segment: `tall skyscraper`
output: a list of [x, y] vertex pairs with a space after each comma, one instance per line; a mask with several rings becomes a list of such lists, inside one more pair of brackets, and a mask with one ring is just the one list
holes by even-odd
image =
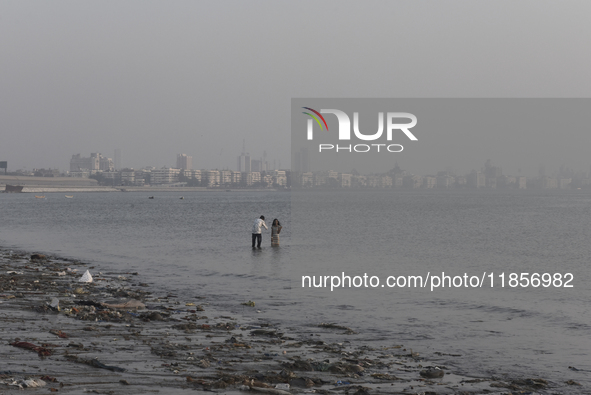
[[192, 170], [192, 156], [189, 156], [185, 154], [178, 154], [177, 157], [177, 163], [176, 168], [179, 169]]
[[119, 149], [115, 149], [114, 160], [115, 171], [116, 170], [121, 170], [121, 150]]
[[243, 140], [243, 147], [241, 155], [238, 157], [238, 161], [237, 170], [240, 172], [251, 172], [251, 161], [249, 153], [245, 153], [245, 140]]

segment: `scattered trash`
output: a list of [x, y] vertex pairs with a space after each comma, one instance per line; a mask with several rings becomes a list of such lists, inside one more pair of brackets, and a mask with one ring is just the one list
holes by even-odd
[[63, 338], [67, 339], [68, 337], [68, 335], [60, 330], [50, 330], [49, 333], [51, 333], [61, 338]]
[[569, 380], [565, 382], [568, 385], [581, 386], [581, 384], [577, 382], [576, 382], [573, 380]]
[[15, 347], [27, 349], [37, 352], [39, 356], [48, 356], [52, 355], [52, 351], [46, 347], [38, 346], [34, 344], [27, 342], [20, 342], [14, 341], [16, 342], [10, 343], [10, 344]]
[[115, 372], [124, 372], [127, 370], [116, 366], [112, 366], [106, 365], [96, 359], [92, 359], [90, 360], [82, 360], [78, 361], [94, 367], [97, 368], [106, 369]]
[[102, 306], [112, 309], [121, 309], [125, 310], [129, 309], [133, 309], [137, 310], [145, 308], [145, 304], [137, 300], [130, 300], [130, 301], [120, 304], [114, 304], [102, 303]]
[[43, 380], [39, 379], [27, 379], [21, 380], [10, 379], [6, 380], [0, 381], [1, 382], [9, 386], [15, 386], [19, 388], [19, 389], [44, 387], [46, 384]]
[[24, 380], [24, 383], [27, 388], [31, 388], [44, 387], [46, 384], [43, 380], [39, 379], [27, 379], [29, 380]]
[[54, 297], [48, 305], [50, 308], [56, 311], [60, 311], [59, 303], [59, 299]]
[[[42, 364], [52, 364], [64, 385], [51, 385], [58, 380], [40, 373], [0, 371], [0, 385], [15, 385], [5, 391], [50, 384], [44, 391], [89, 392], [108, 392], [105, 388], [89, 389], [73, 386], [91, 384], [68, 377], [60, 364], [71, 361], [114, 372], [110, 385], [153, 385], [166, 375], [171, 381], [170, 393], [178, 386], [216, 393], [230, 393], [239, 390], [261, 394], [284, 395], [321, 393], [331, 394], [367, 395], [376, 388], [388, 388], [392, 391], [375, 390], [381, 393], [435, 394], [436, 385], [448, 385], [447, 380], [434, 382], [416, 377], [440, 379], [445, 373], [445, 367], [423, 367], [428, 364], [416, 358], [417, 353], [385, 351], [402, 348], [388, 340], [386, 346], [361, 344], [345, 334], [354, 333], [352, 329], [339, 323], [314, 323], [302, 329], [289, 327], [288, 333], [277, 321], [255, 317], [233, 317], [220, 315], [214, 304], [208, 305], [208, 317], [197, 314], [206, 296], [166, 294], [142, 287], [141, 278], [131, 278], [138, 273], [123, 273], [127, 278], [108, 271], [100, 272], [82, 263], [79, 270], [95, 284], [78, 284], [80, 275], [65, 265], [79, 265], [76, 261], [53, 258], [48, 263], [32, 264], [28, 262], [29, 256], [20, 254], [18, 262], [0, 261], [0, 267], [5, 275], [0, 277], [0, 289], [10, 295], [1, 294], [2, 311], [12, 309], [30, 317], [58, 310], [62, 314], [27, 321], [18, 335], [36, 344], [12, 338], [9, 345], [37, 352], [40, 357], [52, 356]], [[482, 378], [485, 386], [504, 387], [512, 393], [538, 393], [551, 386], [541, 379], [505, 380]], [[145, 362], [155, 371], [138, 382], [131, 383], [121, 378], [124, 367], [112, 366], [92, 358], [96, 355], [117, 364], [125, 364], [132, 371]], [[16, 366], [34, 366], [36, 358], [29, 352], [12, 349], [11, 355], [25, 362]], [[582, 383], [564, 378], [551, 381], [552, 389], [560, 387], [566, 393]], [[468, 388], [471, 381], [462, 381], [462, 389], [472, 394], [481, 388]], [[569, 367], [573, 378], [585, 374], [580, 369]], [[111, 375], [103, 371], [94, 371], [95, 376]], [[249, 300], [241, 305], [255, 307], [255, 302]], [[87, 268], [96, 272], [93, 279]], [[190, 372], [196, 376], [183, 378]], [[83, 371], [93, 370], [80, 365]], [[167, 362], [160, 367], [161, 358]], [[47, 336], [47, 331], [58, 338]], [[362, 385], [372, 385], [371, 390]]]
[[93, 281], [93, 279], [89, 271], [87, 269], [86, 271], [83, 275], [79, 280], [79, 282], [92, 283]]
[[210, 362], [204, 359], [202, 359], [197, 363], [197, 367], [198, 366], [202, 368], [207, 368], [211, 366]]

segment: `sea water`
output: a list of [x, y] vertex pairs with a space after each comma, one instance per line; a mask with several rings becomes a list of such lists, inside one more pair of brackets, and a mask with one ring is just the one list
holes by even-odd
[[[360, 332], [355, 339], [369, 344], [402, 345], [461, 374], [484, 376], [541, 377], [560, 382], [570, 378], [589, 386], [588, 373], [571, 371], [569, 366], [591, 371], [589, 334], [591, 329], [589, 260], [591, 256], [591, 194], [587, 191], [386, 190], [382, 191], [232, 192], [169, 192], [141, 193], [81, 193], [68, 200], [61, 194], [46, 193], [43, 200], [28, 194], [0, 194], [0, 246], [79, 259], [103, 269], [139, 272], [142, 283], [189, 298], [200, 296], [229, 309], [237, 309], [242, 301], [255, 300], [261, 318], [291, 326], [313, 326], [323, 322], [335, 322]], [[444, 275], [486, 278], [481, 287], [383, 287], [386, 277]], [[302, 276], [361, 276], [378, 276], [379, 286], [334, 288], [302, 287]], [[573, 274], [572, 287], [511, 287], [508, 282], [510, 273]], [[251, 249], [251, 224], [262, 214], [269, 226], [275, 217], [283, 223], [279, 247], [270, 247], [270, 232], [263, 232], [263, 249]], [[502, 288], [500, 274], [505, 273], [505, 282]]]

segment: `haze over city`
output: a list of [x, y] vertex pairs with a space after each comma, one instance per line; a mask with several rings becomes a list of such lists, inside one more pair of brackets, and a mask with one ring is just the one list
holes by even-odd
[[[192, 155], [195, 168], [234, 168], [244, 138], [251, 156], [262, 157], [264, 153], [290, 167], [290, 99], [294, 97], [588, 97], [591, 90], [591, 81], [587, 78], [591, 57], [585, 49], [591, 29], [586, 20], [591, 5], [569, 1], [570, 9], [557, 2], [524, 1], [517, 3], [502, 0], [493, 2], [449, 1], [444, 2], [384, 1], [357, 2], [347, 1], [281, 3], [265, 1], [189, 2], [86, 2], [64, 1], [47, 3], [11, 1], [2, 2], [0, 30], [1, 69], [0, 88], [0, 160], [8, 161], [10, 169], [56, 168], [66, 170], [72, 154], [98, 152], [110, 156], [120, 148], [123, 167], [174, 166], [177, 152]], [[587, 172], [590, 165], [587, 152], [591, 137], [587, 130], [558, 130], [553, 135], [542, 135], [531, 129], [513, 137], [500, 130], [496, 136], [481, 136], [476, 129], [471, 139], [450, 143], [444, 159], [427, 152], [397, 157], [399, 165], [425, 175], [447, 167], [466, 173], [489, 157], [509, 172], [536, 175], [541, 164], [550, 170], [565, 166]]]

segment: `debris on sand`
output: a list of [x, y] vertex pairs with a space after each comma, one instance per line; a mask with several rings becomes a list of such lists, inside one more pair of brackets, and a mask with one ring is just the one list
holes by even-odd
[[52, 351], [49, 349], [45, 347], [39, 346], [32, 343], [26, 342], [20, 342], [14, 341], [16, 342], [10, 343], [10, 344], [15, 347], [32, 350], [33, 351], [37, 352], [39, 356], [43, 357], [52, 355]]
[[[429, 366], [421, 356], [390, 338], [386, 345], [377, 340], [365, 341], [372, 335], [347, 336], [357, 333], [341, 323], [304, 323], [294, 328], [264, 321], [253, 309], [241, 308], [235, 301], [231, 306], [211, 300], [198, 305], [194, 301], [207, 298], [198, 294], [178, 295], [151, 289], [138, 274], [123, 271], [101, 273], [81, 262], [47, 256], [30, 259], [30, 254], [8, 252], [0, 250], [0, 291], [3, 337], [10, 340], [4, 349], [10, 369], [24, 372], [0, 371], [0, 391], [46, 385], [43, 391], [77, 393], [120, 393], [124, 384], [126, 394], [150, 393], [150, 388], [166, 388], [166, 392], [189, 389], [222, 393], [242, 391], [280, 395], [303, 393], [364, 395], [373, 394], [447, 394], [488, 393], [495, 387], [514, 393], [559, 391], [569, 387], [570, 392], [580, 384], [574, 381], [549, 382], [540, 378], [526, 379], [508, 376], [503, 379], [462, 377], [452, 372], [453, 367]], [[447, 354], [432, 352], [433, 364], [446, 362]], [[79, 272], [91, 279], [89, 268], [97, 272], [92, 281], [81, 283]], [[254, 307], [254, 301], [248, 301], [245, 306]], [[198, 313], [207, 307], [207, 316]], [[570, 372], [575, 375], [580, 369], [572, 368]]]

